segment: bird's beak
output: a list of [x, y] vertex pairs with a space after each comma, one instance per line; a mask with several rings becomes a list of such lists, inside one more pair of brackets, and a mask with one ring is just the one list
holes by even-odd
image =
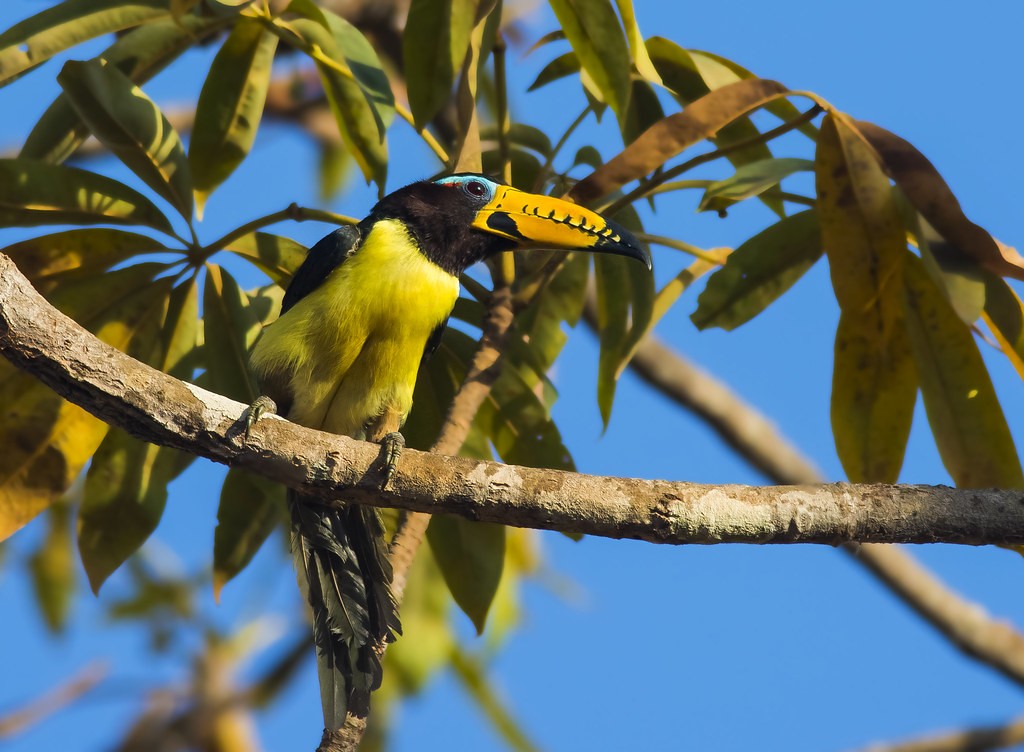
[[493, 199], [477, 213], [473, 223], [474, 228], [512, 240], [521, 249], [536, 248], [576, 250], [623, 255], [639, 260], [650, 270], [652, 266], [650, 254], [631, 233], [618, 224], [574, 203], [553, 197], [528, 193], [509, 186], [499, 186]]

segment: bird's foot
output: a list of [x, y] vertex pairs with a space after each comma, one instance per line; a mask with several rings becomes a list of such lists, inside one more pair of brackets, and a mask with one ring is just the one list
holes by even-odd
[[256, 424], [259, 419], [265, 415], [273, 415], [277, 414], [277, 407], [275, 402], [269, 397], [265, 395], [260, 395], [248, 408], [245, 420], [245, 431], [244, 435], [246, 442], [249, 440], [252, 427]]
[[382, 453], [384, 465], [383, 470], [384, 477], [380, 487], [381, 492], [386, 489], [393, 477], [397, 466], [397, 462], [405, 445], [405, 440], [403, 436], [400, 432], [395, 431], [385, 435], [381, 441]]

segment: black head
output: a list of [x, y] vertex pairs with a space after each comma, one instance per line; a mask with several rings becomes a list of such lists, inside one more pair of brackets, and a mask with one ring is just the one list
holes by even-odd
[[611, 253], [633, 257], [651, 266], [649, 254], [630, 233], [618, 225], [582, 207], [557, 198], [526, 193], [476, 173], [460, 173], [431, 181], [416, 182], [384, 197], [361, 224], [364, 237], [368, 231], [366, 225], [382, 219], [395, 219], [403, 222], [426, 256], [449, 273], [457, 276], [473, 264], [497, 252], [522, 249], [545, 248]]

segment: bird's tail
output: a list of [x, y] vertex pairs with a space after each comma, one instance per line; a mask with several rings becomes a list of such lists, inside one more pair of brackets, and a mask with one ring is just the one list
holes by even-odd
[[392, 570], [388, 559], [383, 527], [377, 509], [367, 506], [330, 507], [304, 498], [290, 489], [288, 498], [292, 522], [292, 547], [299, 585], [311, 607], [325, 727], [332, 730], [342, 728], [347, 712], [365, 718], [369, 710], [370, 693], [380, 685], [382, 674], [380, 651], [384, 644], [395, 640], [401, 630], [397, 607], [391, 590]]

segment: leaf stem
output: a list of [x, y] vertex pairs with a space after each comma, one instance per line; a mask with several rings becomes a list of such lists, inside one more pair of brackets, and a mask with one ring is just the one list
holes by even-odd
[[236, 240], [263, 227], [283, 221], [317, 221], [339, 225], [354, 225], [359, 223], [358, 219], [328, 211], [302, 207], [293, 202], [286, 208], [258, 218], [236, 228], [213, 242], [199, 248], [197, 254], [200, 258], [195, 263], [203, 263], [211, 255], [229, 245]]

